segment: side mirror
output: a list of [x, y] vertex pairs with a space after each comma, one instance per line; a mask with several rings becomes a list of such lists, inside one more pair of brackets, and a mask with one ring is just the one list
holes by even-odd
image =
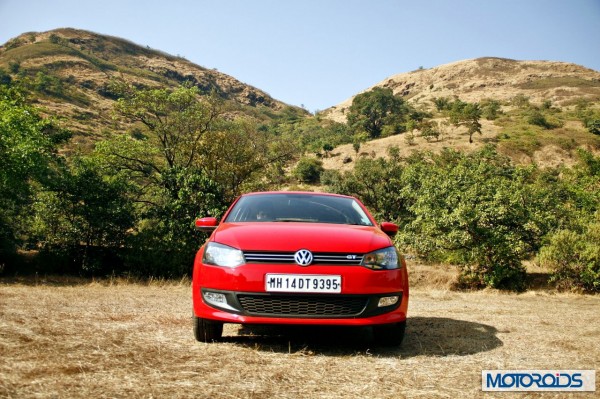
[[195, 224], [197, 230], [206, 232], [210, 232], [216, 229], [218, 223], [216, 218], [212, 217], [204, 217], [206, 218], [202, 218], [196, 219]]
[[388, 236], [392, 237], [396, 235], [398, 231], [398, 225], [388, 222], [382, 222], [380, 227], [382, 231], [388, 235]]

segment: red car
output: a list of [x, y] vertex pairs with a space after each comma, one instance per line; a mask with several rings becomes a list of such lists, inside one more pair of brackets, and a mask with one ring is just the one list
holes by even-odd
[[378, 226], [363, 204], [353, 197], [321, 193], [299, 192], [265, 192], [242, 195], [232, 204], [220, 223], [213, 217], [198, 219], [195, 224], [200, 230], [214, 231], [195, 257], [193, 277], [194, 336], [200, 342], [210, 342], [222, 338], [223, 323], [309, 325], [372, 326], [376, 343], [383, 345], [400, 345], [405, 329], [409, 291], [406, 266], [390, 238], [398, 231], [397, 225], [385, 222]]

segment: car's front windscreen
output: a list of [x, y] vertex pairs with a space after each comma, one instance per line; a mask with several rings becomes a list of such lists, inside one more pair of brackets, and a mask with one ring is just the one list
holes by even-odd
[[357, 201], [351, 198], [333, 196], [302, 194], [266, 194], [245, 196], [239, 199], [225, 221], [229, 223], [242, 222], [297, 222], [343, 224], [373, 226], [372, 222]]

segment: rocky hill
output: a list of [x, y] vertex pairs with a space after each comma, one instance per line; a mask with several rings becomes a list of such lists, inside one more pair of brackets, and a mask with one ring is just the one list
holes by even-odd
[[[554, 105], [563, 106], [572, 104], [573, 100], [583, 98], [595, 101], [600, 101], [600, 72], [570, 63], [547, 61], [520, 61], [488, 57], [456, 62], [428, 69], [422, 69], [392, 76], [365, 90], [366, 92], [374, 87], [391, 88], [395, 94], [399, 94], [411, 102], [428, 107], [432, 106], [431, 99], [443, 97], [457, 97], [464, 101], [475, 102], [485, 99], [508, 101], [518, 95], [529, 97], [530, 101], [540, 103], [549, 99]], [[345, 121], [345, 110], [353, 103], [351, 98], [324, 111], [323, 115], [337, 121]]]
[[[412, 151], [423, 150], [436, 152], [448, 147], [464, 151], [476, 150], [486, 144], [494, 144], [500, 151], [519, 163], [535, 163], [545, 166], [569, 165], [575, 162], [577, 149], [582, 148], [600, 154], [600, 136], [589, 133], [576, 111], [576, 105], [584, 103], [592, 109], [600, 110], [600, 72], [570, 63], [547, 61], [519, 61], [497, 58], [481, 58], [452, 63], [429, 69], [423, 69], [395, 75], [365, 90], [380, 87], [390, 88], [395, 95], [399, 95], [417, 108], [431, 112], [435, 123], [439, 123], [441, 136], [438, 140], [431, 140], [421, 136], [418, 130], [404, 134], [370, 140], [360, 147], [360, 154], [349, 143], [335, 148], [323, 162], [325, 169], [351, 170], [354, 164], [351, 160], [364, 156], [385, 156], [388, 148], [397, 146], [402, 156], [408, 156]], [[444, 115], [436, 110], [432, 100], [438, 98], [458, 99], [469, 102], [480, 102], [484, 100], [494, 100], [500, 103], [502, 116], [495, 120], [482, 120], [481, 135], [476, 136], [473, 143], [469, 143], [465, 128], [453, 126]], [[346, 122], [346, 112], [352, 103], [353, 97], [322, 112], [320, 116], [339, 122]], [[554, 126], [543, 128], [530, 124], [528, 115], [534, 110], [549, 107], [543, 112], [550, 118], [554, 118], [556, 122]], [[523, 110], [517, 100], [532, 105]]]
[[[290, 106], [273, 98], [261, 90], [243, 83], [228, 75], [192, 63], [183, 58], [138, 45], [123, 39], [75, 29], [65, 28], [40, 33], [32, 32], [23, 34], [0, 46], [0, 68], [15, 78], [27, 79], [36, 90], [36, 100], [49, 115], [60, 117], [79, 139], [91, 141], [103, 135], [103, 129], [110, 129], [113, 124], [112, 113], [115, 96], [110, 90], [110, 81], [114, 78], [123, 79], [139, 87], [159, 88], [166, 87], [176, 87], [182, 84], [193, 84], [203, 92], [215, 91], [222, 97], [231, 102], [238, 111], [260, 118], [266, 118]], [[299, 108], [295, 112], [307, 113]]]
[[[418, 130], [409, 141], [407, 135], [396, 135], [363, 143], [359, 154], [350, 143], [336, 148], [324, 162], [327, 169], [350, 169], [355, 164], [348, 160], [363, 156], [383, 156], [391, 145], [399, 147], [404, 155], [419, 149], [435, 151], [445, 147], [469, 150], [477, 148], [486, 143], [493, 143], [516, 160], [526, 162], [542, 158], [549, 164], [569, 163], [575, 149], [583, 147], [600, 152], [600, 136], [589, 134], [580, 119], [564, 111], [585, 99], [600, 113], [600, 72], [569, 63], [548, 61], [519, 61], [490, 57], [456, 62], [428, 69], [422, 69], [392, 76], [373, 86], [390, 88], [421, 110], [431, 110], [435, 122], [443, 126], [442, 137], [435, 142], [419, 136]], [[0, 46], [0, 78], [25, 82], [32, 92], [32, 98], [46, 114], [59, 118], [74, 134], [73, 143], [82, 148], [91, 148], [94, 142], [112, 132], [124, 131], [132, 127], [114, 119], [114, 105], [117, 95], [111, 89], [111, 81], [121, 78], [138, 87], [155, 88], [174, 88], [183, 84], [192, 84], [205, 93], [215, 91], [228, 102], [232, 113], [246, 115], [261, 121], [269, 121], [291, 113], [300, 118], [310, 116], [305, 110], [278, 101], [259, 89], [245, 84], [226, 74], [194, 64], [181, 57], [171, 55], [118, 38], [75, 29], [66, 28], [39, 33], [25, 33]], [[464, 139], [465, 130], [447, 124], [447, 118], [435, 112], [432, 100], [443, 97], [471, 102], [492, 99], [502, 103], [503, 118], [495, 121], [483, 121], [482, 134], [471, 144]], [[557, 128], [546, 130], [528, 125], [523, 113], [511, 112], [511, 100], [520, 96], [537, 105], [550, 101], [549, 116], [558, 120]], [[315, 119], [322, 122], [325, 118], [340, 122], [346, 122], [346, 111], [353, 102], [351, 98], [322, 112]], [[321, 123], [308, 120], [306, 129], [315, 130], [311, 123]]]

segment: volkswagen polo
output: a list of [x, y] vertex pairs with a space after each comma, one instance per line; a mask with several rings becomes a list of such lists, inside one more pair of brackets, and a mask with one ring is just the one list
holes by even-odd
[[229, 208], [220, 222], [212, 217], [197, 219], [196, 226], [201, 230], [213, 232], [196, 254], [193, 270], [193, 327], [195, 338], [203, 343], [221, 339], [224, 323], [310, 325], [372, 326], [375, 342], [384, 345], [399, 345], [403, 339], [406, 321], [409, 291], [406, 265], [390, 238], [398, 231], [397, 225], [385, 222], [378, 225], [372, 216], [360, 201], [353, 197], [332, 194], [301, 192], [262, 192], [242, 195]]

